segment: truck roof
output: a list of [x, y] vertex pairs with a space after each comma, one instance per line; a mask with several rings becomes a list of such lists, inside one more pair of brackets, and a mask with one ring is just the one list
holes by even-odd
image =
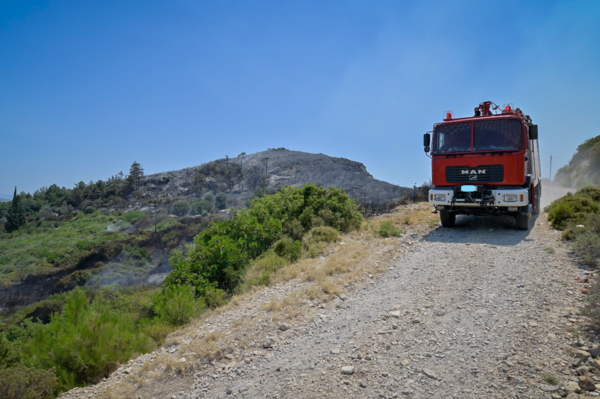
[[530, 116], [523, 113], [520, 108], [515, 108], [510, 104], [505, 106], [499, 114], [492, 113], [492, 110], [497, 110], [501, 107], [490, 101], [485, 101], [475, 108], [475, 115], [469, 117], [455, 118], [451, 111], [446, 112], [446, 118], [441, 122], [434, 124], [434, 127], [440, 124], [456, 122], [467, 122], [485, 119], [505, 119], [514, 118], [522, 120], [524, 124], [528, 126], [532, 124], [532, 121]]

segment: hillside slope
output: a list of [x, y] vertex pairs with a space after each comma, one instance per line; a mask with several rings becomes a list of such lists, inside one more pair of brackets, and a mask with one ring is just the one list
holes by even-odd
[[[576, 350], [568, 330], [582, 322], [578, 310], [583, 285], [574, 279], [590, 277], [591, 272], [579, 269], [563, 243], [557, 242], [561, 232], [552, 230], [542, 214], [531, 231], [516, 231], [510, 218], [459, 217], [456, 229], [431, 228], [424, 224], [410, 224], [404, 237], [374, 240], [371, 232], [351, 234], [297, 277], [250, 294], [172, 337], [164, 349], [128, 362], [101, 384], [64, 393], [69, 398], [165, 397], [178, 398], [276, 397], [281, 398], [413, 397], [417, 398], [446, 397], [543, 397], [548, 391], [562, 396], [580, 389], [568, 379], [578, 375], [572, 368]], [[330, 294], [324, 294], [322, 281], [309, 278], [319, 271], [337, 270], [338, 286], [329, 286]], [[396, 209], [396, 213], [381, 217], [403, 225], [414, 210], [415, 205]], [[551, 386], [544, 381], [558, 382]]]
[[[194, 177], [198, 172], [204, 173], [208, 180], [206, 186], [209, 191], [227, 191], [231, 198], [241, 201], [252, 196], [256, 188], [262, 184], [266, 189], [271, 190], [286, 186], [302, 186], [312, 183], [326, 187], [331, 186], [345, 190], [353, 198], [357, 198], [363, 201], [387, 201], [403, 197], [408, 189], [375, 179], [368, 172], [365, 166], [361, 163], [342, 158], [331, 157], [323, 154], [315, 154], [278, 148], [252, 154], [239, 158], [220, 159], [207, 164], [175, 171], [165, 172], [146, 176], [143, 180], [140, 190], [153, 196], [168, 195], [172, 197], [195, 196], [193, 185]], [[228, 188], [226, 182], [228, 178], [223, 171], [223, 182], [219, 181], [221, 176], [210, 175], [206, 170], [225, 170], [228, 165], [241, 169], [244, 177], [233, 181]]]
[[568, 164], [558, 170], [554, 179], [558, 183], [565, 187], [578, 188], [590, 185], [600, 185], [600, 135], [587, 140], [582, 144], [578, 146], [577, 150]]

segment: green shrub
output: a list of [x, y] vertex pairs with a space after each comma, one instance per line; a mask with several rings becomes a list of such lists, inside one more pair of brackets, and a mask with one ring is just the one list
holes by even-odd
[[305, 257], [313, 258], [321, 254], [325, 250], [327, 242], [328, 243], [336, 242], [339, 237], [339, 232], [333, 228], [328, 226], [320, 226], [312, 229], [303, 237], [302, 244]]
[[214, 209], [214, 205], [213, 202], [206, 200], [199, 200], [194, 202], [193, 202], [191, 206], [191, 214], [194, 215], [204, 215], [210, 213]]
[[323, 242], [332, 243], [337, 241], [340, 235], [338, 231], [331, 227], [325, 226], [320, 226], [314, 228], [310, 230], [306, 236], [306, 241], [308, 242], [312, 241], [313, 242]]
[[184, 201], [179, 201], [175, 203], [174, 203], [172, 207], [172, 210], [173, 214], [178, 215], [176, 216], [182, 217], [186, 215], [190, 210], [190, 206], [188, 202]]
[[252, 263], [244, 277], [244, 280], [242, 284], [241, 291], [244, 292], [248, 291], [252, 286], [270, 286], [272, 274], [276, 271], [289, 263], [287, 260], [279, 256], [273, 251], [267, 251], [267, 252], [252, 262]]
[[53, 314], [50, 323], [38, 327], [32, 334], [32, 338], [22, 345], [25, 364], [34, 363], [38, 367], [48, 370], [55, 368], [61, 389], [69, 389], [73, 387], [96, 382], [103, 377], [107, 377], [121, 364], [127, 361], [135, 353], [146, 353], [154, 348], [155, 344], [147, 335], [136, 328], [134, 315], [115, 311], [107, 300], [97, 300], [90, 303], [83, 289], [78, 288], [68, 293], [66, 305], [62, 312]]
[[159, 343], [164, 342], [168, 335], [175, 331], [177, 327], [164, 321], [160, 321], [156, 320], [148, 323], [148, 327], [143, 330], [150, 336], [150, 337], [154, 342]]
[[204, 199], [209, 202], [214, 203], [215, 200], [213, 194], [209, 193], [205, 195]]
[[126, 222], [131, 223], [136, 220], [143, 218], [146, 214], [147, 213], [138, 210], [134, 210], [126, 213], [123, 217], [123, 218]]
[[19, 348], [7, 339], [4, 333], [0, 332], [0, 369], [6, 368], [13, 367], [19, 364], [22, 359], [21, 354]]
[[546, 209], [548, 213], [548, 219], [551, 221], [552, 227], [563, 230], [571, 225], [582, 224], [588, 214], [597, 213], [600, 211], [600, 204], [591, 197], [596, 195], [595, 189], [583, 189], [573, 194], [569, 193], [565, 196], [555, 201], [549, 206]]
[[227, 293], [220, 289], [213, 287], [208, 287], [204, 293], [204, 299], [209, 307], [213, 309], [226, 304], [228, 300]]
[[589, 197], [593, 199], [594, 201], [599, 202], [600, 200], [600, 188], [591, 186], [586, 186], [579, 190], [576, 194], [579, 195], [584, 195]]
[[288, 237], [284, 237], [278, 241], [273, 245], [273, 249], [276, 254], [280, 257], [286, 259], [290, 262], [296, 262], [300, 258], [301, 254], [302, 245], [300, 241], [294, 241]]
[[[250, 209], [234, 212], [231, 218], [223, 222], [215, 223], [194, 238], [195, 247], [189, 247], [189, 253], [184, 257], [181, 251], [175, 251], [171, 263], [174, 269], [165, 281], [166, 285], [190, 285], [196, 288], [196, 296], [203, 296], [210, 289], [217, 288], [232, 293], [238, 285], [251, 262], [265, 252], [276, 242], [284, 237], [286, 231], [294, 231], [294, 235], [300, 238], [312, 228], [326, 226], [341, 231], [347, 231], [359, 227], [363, 219], [358, 205], [347, 196], [342, 190], [334, 188], [326, 189], [312, 185], [299, 188], [288, 187], [275, 194], [253, 199]], [[297, 257], [297, 249], [290, 252], [284, 251], [286, 244], [282, 244], [282, 254]]]
[[181, 286], [172, 286], [168, 287], [160, 294], [155, 297], [154, 311], [158, 316], [160, 320], [175, 326], [181, 326], [188, 323], [190, 319], [196, 316], [205, 306], [202, 300], [195, 298], [195, 292], [194, 287], [183, 285]]
[[0, 390], [3, 399], [38, 399], [53, 398], [58, 385], [57, 377], [52, 370], [43, 370], [21, 366], [0, 369]]
[[592, 231], [587, 230], [584, 232], [576, 236], [573, 243], [573, 248], [576, 253], [588, 264], [595, 266], [600, 266], [600, 235]]
[[215, 204], [216, 208], [221, 210], [227, 208], [227, 196], [225, 193], [221, 192], [219, 192], [216, 196], [215, 200]]
[[95, 212], [96, 212], [96, 208], [92, 206], [87, 206], [84, 211], [85, 214], [91, 214]]
[[405, 231], [398, 228], [393, 222], [389, 221], [385, 221], [381, 223], [381, 224], [378, 232], [380, 236], [384, 238], [391, 237], [398, 237], [402, 235]]

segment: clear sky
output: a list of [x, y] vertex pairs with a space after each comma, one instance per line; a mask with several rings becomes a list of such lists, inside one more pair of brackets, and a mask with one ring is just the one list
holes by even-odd
[[548, 177], [550, 155], [554, 157], [553, 172], [566, 163], [582, 141], [599, 134], [600, 52], [600, 1], [525, 1], [521, 2], [447, 1], [251, 1], [125, 1], [1, 1], [0, 6], [0, 194], [12, 194], [15, 184], [20, 191], [31, 192], [54, 183], [71, 188], [78, 181], [105, 179], [120, 171], [127, 173], [132, 162], [138, 160], [148, 174], [194, 166], [218, 158], [282, 147], [361, 161], [376, 178], [403, 185], [423, 182], [430, 176], [430, 160], [423, 154], [422, 135], [450, 109], [458, 116], [470, 116], [478, 103], [487, 100], [521, 107], [539, 125], [543, 172]]

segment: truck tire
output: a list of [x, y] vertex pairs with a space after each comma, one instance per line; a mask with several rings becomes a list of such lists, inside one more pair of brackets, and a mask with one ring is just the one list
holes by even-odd
[[443, 227], [447, 227], [449, 228], [455, 226], [456, 212], [452, 212], [445, 210], [441, 210], [440, 213], [440, 217], [441, 223]]
[[522, 230], [529, 230], [530, 228], [531, 221], [532, 217], [532, 208], [529, 204], [526, 208], [526, 212], [520, 212], [515, 216], [517, 229]]
[[540, 214], [541, 210], [540, 208], [541, 206], [541, 199], [542, 191], [541, 182], [537, 187], [535, 191], [536, 191], [535, 196], [535, 202], [534, 200], [535, 207], [532, 211], [533, 214], [536, 215]]

